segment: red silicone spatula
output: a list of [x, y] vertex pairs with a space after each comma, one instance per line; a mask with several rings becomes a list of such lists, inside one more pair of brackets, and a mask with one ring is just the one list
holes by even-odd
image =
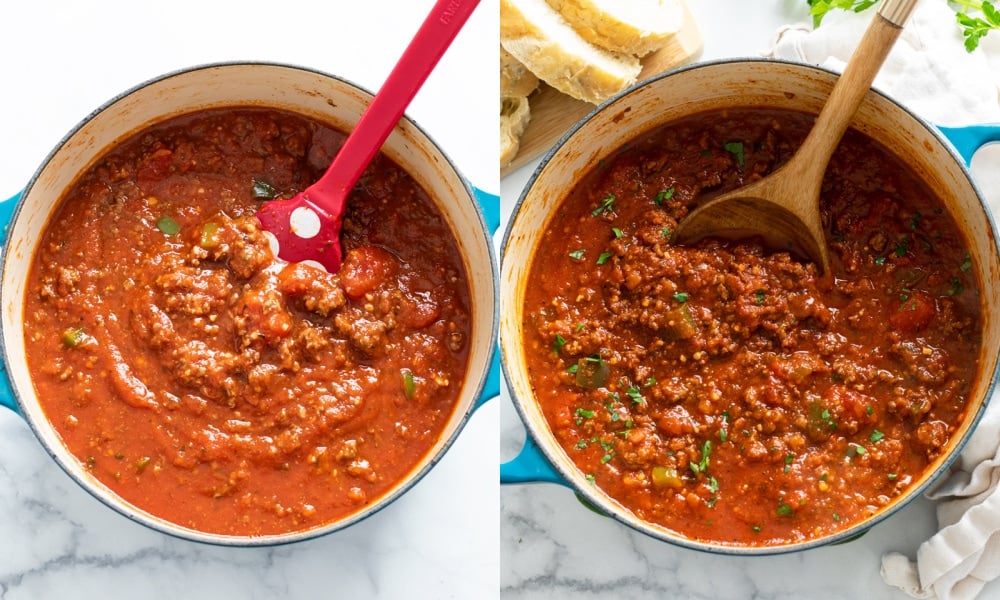
[[277, 242], [279, 257], [290, 262], [309, 260], [316, 261], [332, 273], [339, 270], [342, 260], [340, 237], [343, 215], [348, 194], [402, 116], [410, 102], [478, 4], [480, 0], [438, 0], [369, 106], [322, 177], [292, 199], [268, 201], [258, 210], [257, 216], [263, 228], [272, 234]]

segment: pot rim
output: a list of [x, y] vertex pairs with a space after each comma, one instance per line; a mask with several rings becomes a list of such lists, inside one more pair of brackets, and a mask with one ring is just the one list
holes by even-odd
[[[564, 452], [560, 447], [551, 448], [540, 429], [549, 428], [547, 424], [536, 425], [527, 415], [526, 403], [536, 403], [534, 397], [522, 398], [515, 390], [506, 344], [501, 341], [501, 366], [507, 389], [519, 418], [532, 442], [551, 467], [587, 506], [642, 534], [677, 546], [708, 553], [738, 556], [760, 556], [784, 554], [849, 542], [862, 536], [870, 529], [895, 514], [941, 480], [965, 447], [985, 413], [1000, 378], [1000, 354], [994, 357], [991, 365], [983, 365], [983, 377], [989, 376], [983, 397], [974, 415], [967, 415], [968, 428], [943, 461], [900, 499], [871, 516], [848, 528], [817, 539], [772, 546], [743, 546], [693, 540], [643, 520], [592, 485], [583, 485], [578, 468], [565, 466], [557, 457]], [[521, 210], [534, 185], [549, 163], [574, 136], [597, 116], [620, 100], [650, 85], [687, 72], [722, 66], [748, 64], [778, 65], [838, 77], [841, 73], [826, 67], [790, 60], [766, 57], [739, 57], [712, 60], [689, 64], [650, 77], [621, 92], [598, 106], [566, 132], [545, 154], [527, 181], [514, 205], [503, 234], [500, 251], [502, 265]], [[887, 94], [873, 87], [870, 91], [910, 118], [937, 141], [961, 170], [976, 195], [990, 228], [992, 247], [1000, 255], [996, 223], [983, 194], [965, 162], [952, 143], [932, 124]]]
[[[404, 495], [425, 477], [444, 457], [464, 429], [472, 415], [482, 403], [492, 361], [492, 350], [477, 375], [470, 375], [473, 365], [468, 365], [467, 378], [472, 385], [465, 408], [459, 404], [449, 422], [455, 424], [451, 433], [438, 438], [439, 445], [426, 457], [397, 485], [368, 505], [335, 521], [304, 530], [258, 536], [218, 534], [191, 529], [156, 516], [130, 504], [102, 484], [85, 476], [80, 466], [62, 460], [50, 445], [39, 426], [24, 408], [29, 404], [23, 396], [34, 397], [34, 390], [22, 392], [3, 365], [12, 364], [6, 339], [7, 332], [0, 321], [0, 345], [2, 349], [2, 367], [19, 411], [46, 452], [73, 481], [102, 503], [132, 521], [176, 538], [212, 545], [234, 547], [264, 547], [284, 545], [313, 539], [345, 529], [378, 513]], [[17, 199], [8, 227], [12, 229], [25, 208], [25, 201], [47, 167], [66, 145], [92, 120], [122, 100], [150, 86], [200, 71], [218, 69], [256, 67], [293, 70], [333, 80], [371, 97], [373, 92], [342, 77], [314, 68], [283, 62], [251, 60], [237, 60], [203, 63], [177, 69], [147, 79], [114, 96], [89, 113], [64, 135], [42, 161]], [[464, 193], [461, 198], [472, 206], [478, 222], [470, 237], [481, 237], [488, 258], [493, 290], [492, 306], [484, 306], [483, 310], [491, 310], [491, 327], [488, 333], [488, 349], [496, 348], [498, 340], [499, 304], [499, 270], [497, 256], [483, 208], [472, 186], [443, 148], [409, 115], [404, 114], [400, 121], [415, 130], [443, 160], [448, 172], [453, 172]], [[7, 255], [13, 238], [8, 235], [0, 249], [0, 273], [8, 268]], [[125, 139], [137, 132], [132, 130], [123, 134], [120, 139]], [[472, 272], [468, 274], [471, 288]], [[95, 157], [107, 150], [103, 148]]]

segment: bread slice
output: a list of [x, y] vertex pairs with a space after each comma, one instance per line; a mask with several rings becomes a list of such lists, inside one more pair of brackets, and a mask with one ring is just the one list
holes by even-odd
[[500, 97], [517, 97], [530, 95], [539, 85], [539, 80], [535, 75], [501, 46], [500, 51]]
[[684, 22], [684, 8], [678, 0], [547, 0], [548, 4], [554, 9], [587, 41], [608, 50], [635, 55], [642, 57], [665, 46], [672, 36], [680, 31]]
[[641, 69], [637, 56], [605, 50], [583, 39], [565, 19], [544, 0], [501, 0], [500, 21], [500, 35], [502, 47], [541, 79], [556, 89], [572, 97], [596, 104], [603, 102], [635, 82]]
[[527, 127], [530, 117], [530, 105], [526, 96], [518, 96], [501, 98], [500, 117], [500, 168], [508, 165], [515, 157], [519, 149], [520, 139]]

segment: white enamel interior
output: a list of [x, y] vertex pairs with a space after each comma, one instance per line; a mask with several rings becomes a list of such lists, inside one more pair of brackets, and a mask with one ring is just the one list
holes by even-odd
[[4, 359], [21, 409], [41, 441], [61, 466], [95, 496], [127, 516], [165, 532], [198, 541], [235, 545], [261, 545], [296, 541], [343, 528], [370, 515], [399, 496], [432, 467], [457, 436], [474, 407], [484, 383], [496, 341], [497, 279], [491, 239], [480, 211], [468, 185], [445, 156], [422, 131], [405, 118], [386, 141], [383, 151], [415, 178], [438, 204], [458, 239], [472, 290], [472, 346], [459, 404], [434, 448], [408, 479], [361, 512], [315, 530], [285, 535], [248, 538], [214, 535], [182, 528], [128, 505], [87, 473], [64, 447], [38, 404], [24, 358], [23, 314], [26, 276], [36, 243], [65, 189], [108, 148], [148, 125], [195, 110], [229, 106], [255, 106], [279, 108], [314, 117], [344, 131], [350, 131], [371, 99], [371, 94], [346, 82], [322, 73], [296, 67], [271, 64], [242, 63], [210, 65], [172, 74], [144, 84], [112, 101], [85, 120], [52, 152], [25, 191], [10, 226], [0, 286]]
[[501, 290], [500, 342], [505, 376], [517, 409], [534, 439], [556, 469], [581, 493], [599, 508], [636, 529], [663, 540], [698, 549], [724, 553], [761, 554], [798, 550], [851, 537], [873, 525], [916, 495], [947, 468], [980, 417], [996, 376], [1000, 326], [997, 316], [1000, 305], [1000, 263], [992, 222], [980, 194], [948, 143], [932, 129], [882, 95], [870, 92], [853, 125], [905, 158], [919, 176], [938, 192], [968, 239], [982, 293], [984, 339], [979, 357], [969, 357], [980, 365], [980, 373], [972, 391], [968, 417], [945, 455], [938, 459], [907, 497], [899, 498], [868, 522], [827, 539], [775, 548], [741, 548], [708, 544], [685, 539], [668, 529], [639, 520], [585, 479], [553, 437], [533, 397], [521, 344], [521, 326], [527, 273], [536, 245], [558, 207], [580, 177], [622, 145], [657, 126], [694, 113], [729, 107], [760, 106], [802, 110], [818, 113], [836, 78], [833, 74], [813, 67], [766, 60], [744, 60], [696, 65], [650, 81], [608, 103], [571, 132], [541, 164], [522, 195], [505, 236], [501, 260]]

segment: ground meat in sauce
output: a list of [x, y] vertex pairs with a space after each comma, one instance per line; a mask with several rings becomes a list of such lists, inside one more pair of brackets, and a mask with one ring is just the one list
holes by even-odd
[[255, 217], [261, 189], [289, 197], [316, 179], [342, 144], [343, 134], [301, 117], [264, 109], [227, 109], [186, 116], [157, 126], [123, 143], [80, 178], [63, 202], [39, 246], [30, 276], [25, 325], [29, 363], [40, 402], [68, 445], [93, 474], [128, 501], [156, 515], [197, 530], [243, 536], [282, 533], [315, 527], [365, 507], [407, 475], [435, 442], [455, 406], [467, 361], [470, 297], [455, 238], [429, 198], [409, 176], [384, 156], [374, 160], [350, 198], [343, 228], [344, 264], [337, 274], [275, 260]]
[[710, 240], [685, 248], [671, 244], [671, 231], [697, 202], [768, 173], [788, 159], [809, 130], [811, 116], [749, 108], [692, 117], [645, 135], [602, 163], [569, 194], [539, 243], [526, 288], [523, 328], [532, 389], [560, 444], [590, 480], [641, 518], [662, 525], [692, 539], [738, 545], [764, 546], [814, 539], [858, 523], [902, 494], [940, 454], [963, 417], [980, 344], [978, 287], [963, 238], [934, 195], [891, 154], [857, 132], [850, 130], [833, 158], [822, 187], [823, 216], [833, 257], [833, 281], [820, 278], [815, 266], [753, 244]]

